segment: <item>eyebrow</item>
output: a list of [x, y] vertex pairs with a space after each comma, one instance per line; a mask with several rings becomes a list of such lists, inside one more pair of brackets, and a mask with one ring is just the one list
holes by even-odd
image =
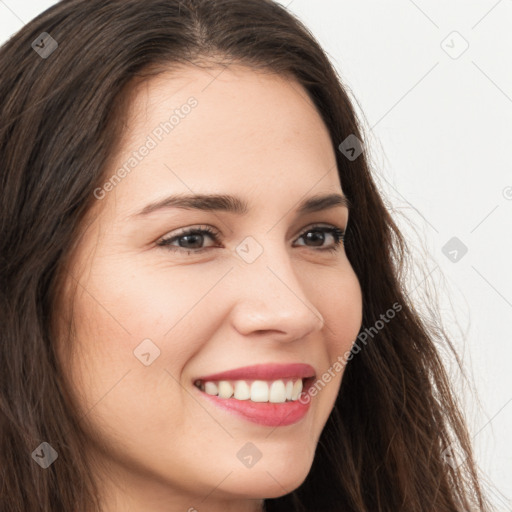
[[[236, 196], [224, 194], [195, 194], [191, 195], [173, 195], [144, 207], [141, 211], [129, 216], [129, 218], [145, 216], [158, 210], [173, 208], [190, 209], [205, 211], [219, 211], [231, 213], [238, 215], [243, 215], [248, 213], [249, 209], [247, 202]], [[333, 193], [334, 194], [318, 195], [314, 196], [302, 201], [296, 209], [298, 215], [321, 211], [336, 207], [344, 207], [349, 209], [353, 206], [346, 196]]]

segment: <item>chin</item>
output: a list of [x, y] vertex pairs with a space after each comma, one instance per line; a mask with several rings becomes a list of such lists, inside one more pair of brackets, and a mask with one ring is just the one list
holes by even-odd
[[285, 458], [281, 459], [269, 460], [263, 465], [263, 458], [251, 468], [246, 468], [239, 469], [230, 476], [226, 481], [233, 492], [247, 498], [257, 499], [274, 498], [282, 496], [291, 492], [300, 486], [306, 478], [311, 468], [312, 461], [303, 457], [299, 460], [293, 457], [288, 459]]

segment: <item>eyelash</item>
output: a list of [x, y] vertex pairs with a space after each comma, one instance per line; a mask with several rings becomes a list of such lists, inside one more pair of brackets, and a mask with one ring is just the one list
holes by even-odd
[[[171, 243], [183, 237], [193, 235], [201, 235], [206, 234], [210, 236], [214, 242], [218, 243], [220, 234], [208, 226], [201, 226], [198, 228], [191, 228], [171, 237], [162, 239], [156, 244], [159, 246], [165, 247], [166, 249], [176, 253], [181, 252], [186, 252], [187, 255], [194, 254], [199, 254], [213, 247], [209, 247], [197, 249], [188, 249], [177, 246], [172, 246]], [[318, 251], [322, 251], [335, 253], [341, 249], [341, 245], [345, 242], [346, 236], [346, 231], [335, 226], [312, 226], [302, 233], [299, 239], [309, 232], [321, 232], [331, 234], [335, 240], [334, 246], [325, 248], [315, 249]]]

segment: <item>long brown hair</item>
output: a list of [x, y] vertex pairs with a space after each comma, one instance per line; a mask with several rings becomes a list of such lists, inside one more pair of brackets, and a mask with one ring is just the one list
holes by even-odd
[[[131, 84], [183, 63], [237, 63], [291, 77], [304, 87], [328, 128], [336, 156], [342, 187], [352, 205], [345, 247], [363, 292], [362, 340], [348, 361], [337, 401], [320, 438], [312, 468], [302, 486], [285, 496], [265, 501], [266, 511], [382, 512], [486, 510], [467, 432], [436, 347], [438, 343], [451, 348], [450, 340], [421, 317], [406, 294], [403, 277], [408, 248], [377, 190], [365, 151], [356, 158], [337, 148], [350, 134], [363, 141], [363, 131], [342, 81], [309, 31], [283, 7], [269, 0], [63, 0], [26, 25], [0, 48], [0, 190], [0, 342], [1, 510], [12, 512], [100, 511], [95, 484], [85, 458], [87, 440], [56, 354], [53, 330], [60, 286], [68, 278], [64, 264], [84, 229], [84, 219], [96, 199], [93, 191], [104, 182], [107, 163], [120, 140], [123, 126], [118, 115], [125, 110]], [[43, 470], [30, 456], [42, 442], [48, 442], [62, 460]], [[396, 313], [383, 329], [377, 324], [391, 307]], [[456, 464], [454, 453], [464, 454]]]

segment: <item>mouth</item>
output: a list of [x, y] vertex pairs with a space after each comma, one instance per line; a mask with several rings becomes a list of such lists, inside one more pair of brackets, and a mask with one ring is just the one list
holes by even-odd
[[[194, 386], [203, 398], [223, 410], [256, 424], [273, 427], [290, 425], [298, 422], [305, 417], [309, 409], [311, 398], [308, 393], [315, 380], [315, 369], [307, 364], [274, 365], [265, 364], [241, 368], [199, 378], [193, 380]], [[307, 399], [300, 399], [307, 395]]]
[[302, 392], [307, 390], [314, 380], [314, 377], [304, 378], [294, 377], [296, 378], [288, 378], [272, 380], [251, 380], [247, 379], [239, 380], [222, 380], [218, 381], [197, 379], [194, 384], [197, 388], [203, 392], [211, 396], [215, 396], [221, 399], [233, 399], [241, 401], [249, 401], [257, 403], [277, 403], [294, 402], [298, 400]]

